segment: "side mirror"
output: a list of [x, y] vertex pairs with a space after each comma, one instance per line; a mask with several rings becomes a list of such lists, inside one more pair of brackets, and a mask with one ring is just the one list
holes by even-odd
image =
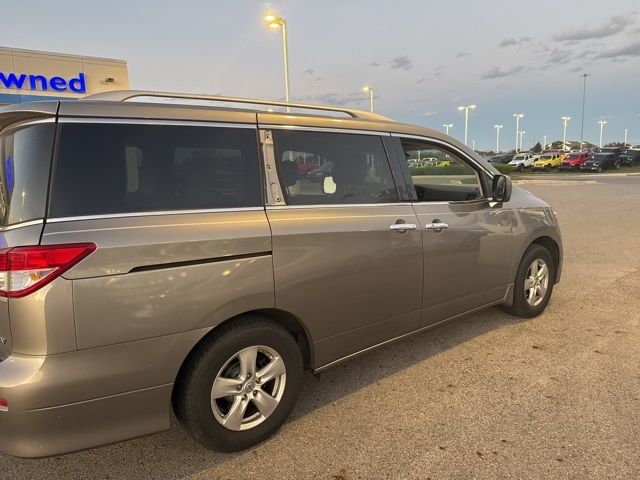
[[323, 179], [322, 186], [322, 190], [324, 194], [334, 194], [336, 191], [337, 187], [334, 181], [332, 176], [325, 176]]
[[510, 200], [512, 191], [512, 182], [509, 176], [500, 174], [493, 177], [492, 188], [492, 197], [494, 201], [499, 202], [507, 202]]

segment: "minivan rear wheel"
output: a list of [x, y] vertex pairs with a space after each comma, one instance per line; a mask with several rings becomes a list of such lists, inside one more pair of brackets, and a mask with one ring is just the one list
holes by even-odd
[[258, 316], [247, 315], [222, 328], [219, 333], [200, 344], [185, 364], [173, 397], [176, 416], [196, 440], [206, 447], [217, 451], [228, 452], [243, 450], [261, 442], [276, 432], [285, 421], [292, 409], [300, 391], [303, 373], [301, 352], [293, 336], [282, 327]]
[[527, 318], [532, 318], [542, 313], [548, 304], [552, 293], [555, 280], [555, 264], [549, 251], [543, 246], [533, 243], [527, 250], [523, 256], [516, 275], [512, 305], [505, 308], [511, 315]]

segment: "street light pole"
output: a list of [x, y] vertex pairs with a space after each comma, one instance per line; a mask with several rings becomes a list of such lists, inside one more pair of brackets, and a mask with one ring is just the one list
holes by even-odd
[[566, 135], [567, 127], [568, 123], [571, 118], [572, 117], [564, 116], [562, 117], [563, 129], [563, 150], [567, 149], [566, 148]]
[[445, 128], [445, 132], [448, 136], [449, 134], [449, 129], [453, 127], [453, 124], [449, 123], [450, 124], [445, 124], [441, 125]]
[[[289, 79], [288, 56], [287, 26], [285, 19], [273, 15], [269, 15], [264, 18], [269, 27], [276, 29], [277, 28], [282, 28], [283, 56], [285, 88], [285, 100], [288, 104], [290, 100], [289, 89]], [[287, 112], [290, 112], [290, 107], [286, 107]]]
[[626, 148], [627, 144], [628, 132], [628, 128], [625, 128], [624, 131], [624, 145]]
[[519, 150], [523, 150], [523, 137], [526, 132], [524, 131], [520, 131], [519, 134], [519, 144], [520, 142]]
[[472, 150], [475, 151], [475, 140], [472, 140]]
[[519, 151], [518, 144], [519, 146], [519, 122], [520, 118], [524, 117], [524, 114], [520, 113], [514, 113], [513, 115], [516, 119], [516, 137], [515, 152], [518, 153]]
[[500, 133], [500, 129], [503, 128], [503, 125], [497, 125], [498, 124], [494, 125], [494, 127], [496, 130], [496, 153], [499, 153], [499, 145]]
[[597, 122], [600, 126], [600, 134], [599, 147], [602, 148], [603, 140], [603, 130], [604, 126], [607, 122], [603, 120], [601, 120]]
[[374, 93], [374, 89], [368, 86], [363, 87], [363, 91], [368, 92], [369, 96], [370, 106], [370, 112], [374, 112], [374, 99], [373, 97]]
[[586, 93], [586, 79], [591, 75], [587, 73], [583, 73], [583, 74], [579, 76], [583, 78], [583, 90], [582, 107], [581, 124], [580, 145], [581, 149], [583, 144], [584, 124], [585, 103]]
[[543, 146], [543, 150], [546, 149], [547, 139], [547, 135], [543, 135], [543, 140], [544, 138], [543, 142], [544, 142]]
[[466, 146], [467, 144], [468, 132], [468, 118], [469, 110], [471, 109], [475, 109], [477, 105], [473, 104], [471, 105], [463, 106], [459, 106], [458, 109], [460, 111], [464, 110], [465, 112], [465, 123], [464, 138], [464, 142]]

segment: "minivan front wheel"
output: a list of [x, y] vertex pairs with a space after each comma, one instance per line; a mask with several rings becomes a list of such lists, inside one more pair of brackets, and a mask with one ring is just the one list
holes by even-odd
[[301, 353], [296, 341], [288, 331], [278, 325], [256, 316], [246, 316], [221, 330], [218, 335], [204, 341], [186, 362], [173, 399], [177, 417], [198, 442], [213, 450], [228, 452], [246, 449], [268, 438], [284, 423], [294, 405], [301, 387], [303, 369]]
[[519, 265], [515, 281], [513, 300], [513, 304], [506, 308], [508, 312], [514, 315], [527, 318], [535, 317], [543, 312], [547, 305], [551, 296], [555, 279], [555, 264], [549, 251], [541, 245], [533, 244], [526, 251]]

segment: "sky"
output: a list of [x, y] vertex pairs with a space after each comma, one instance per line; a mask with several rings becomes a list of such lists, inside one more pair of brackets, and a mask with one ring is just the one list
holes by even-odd
[[112, 0], [108, 2], [24, 0], [3, 3], [0, 46], [125, 59], [128, 63], [130, 88], [275, 99], [284, 98], [281, 32], [266, 27], [263, 18], [269, 11], [285, 18], [288, 26], [291, 100], [368, 109], [368, 95], [361, 89], [366, 83], [375, 89], [375, 110], [396, 120], [442, 130], [442, 123], [455, 124], [449, 133], [462, 140], [464, 133], [464, 115], [456, 107], [474, 103], [478, 107], [470, 113], [468, 143], [475, 139], [477, 149], [496, 149], [495, 124], [502, 124], [501, 149], [515, 147], [515, 112], [521, 113], [525, 148], [546, 135], [549, 142], [563, 138], [561, 116], [570, 116], [567, 139], [579, 141], [583, 81], [579, 74], [588, 72], [583, 138], [598, 144], [599, 120], [606, 120], [603, 142], [622, 141], [625, 127], [629, 129], [629, 143], [640, 144], [640, 2], [636, 0], [527, 0], [321, 0], [282, 0], [270, 2], [247, 0]]

